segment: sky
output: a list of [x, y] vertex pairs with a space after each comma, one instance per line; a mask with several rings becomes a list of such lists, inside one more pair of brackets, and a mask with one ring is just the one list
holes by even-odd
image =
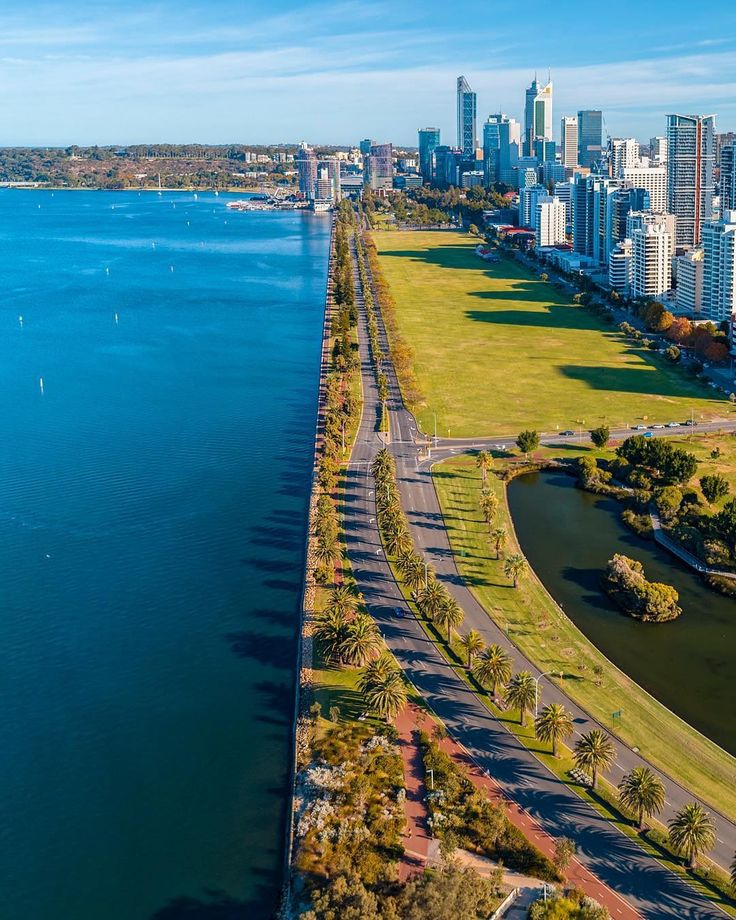
[[158, 142], [354, 144], [363, 137], [415, 146], [418, 127], [440, 127], [444, 143], [455, 143], [455, 79], [464, 73], [478, 95], [479, 123], [497, 110], [522, 118], [524, 90], [536, 71], [542, 79], [550, 70], [554, 86], [554, 123], [582, 108], [602, 108], [607, 134], [645, 139], [663, 132], [667, 112], [716, 114], [719, 131], [736, 130], [736, 2], [732, 0], [631, 0], [594, 4], [567, 0], [403, 1], [341, 0], [304, 3], [239, 0], [80, 0], [61, 2], [0, 0], [0, 146], [153, 143]]

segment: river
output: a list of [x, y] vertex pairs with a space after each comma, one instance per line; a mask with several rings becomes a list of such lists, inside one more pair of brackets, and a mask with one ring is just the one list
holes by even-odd
[[[621, 505], [613, 499], [596, 496], [576, 488], [574, 478], [561, 473], [528, 474], [513, 480], [509, 488], [509, 504], [521, 547], [543, 583], [573, 621], [604, 654], [669, 708], [731, 753], [736, 753], [736, 714], [732, 703], [736, 696], [736, 671], [733, 667], [733, 652], [736, 647], [736, 601], [714, 592], [664, 549], [633, 534], [620, 520]], [[616, 551], [642, 562], [647, 579], [673, 585], [679, 593], [683, 614], [675, 621], [658, 624], [642, 623], [621, 613], [600, 588], [600, 575]]]
[[298, 613], [329, 238], [329, 217], [299, 213], [229, 213], [224, 194], [42, 192], [0, 190], [0, 680], [3, 698], [0, 827], [5, 918], [116, 920], [243, 915], [256, 920], [270, 916], [280, 887], [288, 781]]

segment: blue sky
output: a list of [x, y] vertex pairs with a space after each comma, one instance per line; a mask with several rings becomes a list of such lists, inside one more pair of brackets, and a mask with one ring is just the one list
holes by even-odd
[[719, 130], [736, 130], [736, 4], [731, 0], [644, 0], [597, 4], [552, 0], [528, 0], [361, 2], [270, 3], [226, 0], [51, 2], [0, 0], [0, 145], [37, 144], [167, 142], [277, 142], [352, 143], [365, 136], [414, 145], [418, 126], [440, 126], [445, 140], [454, 143], [454, 81], [463, 72], [477, 92], [479, 117], [500, 109], [521, 118], [524, 88], [536, 69], [542, 76], [550, 67], [555, 87], [555, 120], [580, 108], [602, 108], [609, 133], [647, 137], [664, 131], [664, 114], [671, 111], [717, 113]]

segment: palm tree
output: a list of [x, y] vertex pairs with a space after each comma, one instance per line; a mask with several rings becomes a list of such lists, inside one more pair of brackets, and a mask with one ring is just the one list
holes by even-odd
[[543, 708], [535, 720], [535, 731], [538, 738], [546, 742], [551, 742], [553, 756], [557, 758], [557, 745], [559, 740], [564, 740], [572, 734], [573, 730], [572, 718], [561, 704], [551, 703]]
[[623, 777], [618, 787], [620, 803], [626, 808], [636, 813], [640, 832], [644, 829], [644, 816], [651, 817], [660, 812], [665, 802], [665, 786], [649, 767], [636, 767]]
[[316, 557], [319, 562], [329, 566], [333, 565], [340, 554], [340, 549], [336, 540], [320, 536], [317, 540], [314, 552]]
[[406, 687], [401, 675], [398, 671], [394, 670], [383, 682], [372, 687], [366, 694], [366, 699], [370, 707], [374, 710], [389, 723], [403, 709], [407, 701]]
[[313, 632], [314, 638], [322, 647], [326, 656], [331, 659], [341, 660], [341, 650], [348, 631], [348, 620], [345, 614], [339, 611], [325, 610], [316, 617]]
[[340, 647], [340, 653], [343, 661], [358, 667], [364, 666], [367, 662], [380, 656], [383, 646], [383, 641], [375, 623], [369, 615], [364, 613], [359, 613], [348, 627], [346, 636]]
[[383, 447], [376, 455], [371, 465], [371, 470], [375, 478], [379, 478], [384, 477], [388, 474], [394, 474], [396, 468], [394, 459], [386, 447]]
[[519, 710], [519, 719], [520, 725], [524, 726], [526, 712], [535, 705], [537, 698], [537, 683], [529, 671], [520, 671], [510, 679], [506, 692], [506, 704]]
[[431, 620], [433, 620], [440, 608], [444, 606], [448, 599], [448, 594], [443, 584], [435, 579], [433, 579], [420, 591], [419, 598], [419, 604], [424, 614]]
[[353, 616], [357, 608], [357, 598], [352, 587], [345, 584], [341, 584], [333, 588], [330, 594], [324, 609], [326, 612], [337, 613], [348, 619]]
[[397, 667], [394, 660], [388, 652], [383, 652], [378, 658], [369, 662], [361, 671], [357, 681], [357, 687], [361, 693], [366, 694], [372, 689], [384, 683], [390, 674], [397, 671]]
[[694, 802], [687, 805], [668, 822], [670, 842], [677, 853], [685, 857], [690, 868], [694, 868], [698, 857], [712, 847], [716, 838], [714, 825], [709, 815], [700, 804]]
[[493, 465], [493, 459], [491, 454], [484, 450], [478, 452], [476, 459], [476, 466], [481, 469], [482, 481], [485, 483], [487, 476], [487, 470]]
[[434, 616], [433, 620], [440, 629], [444, 627], [447, 631], [447, 642], [451, 644], [452, 633], [453, 629], [458, 629], [464, 620], [464, 612], [454, 598], [449, 598], [447, 602], [438, 609]]
[[467, 633], [460, 637], [460, 642], [467, 655], [467, 669], [471, 671], [473, 664], [473, 658], [485, 648], [485, 643], [481, 635], [476, 630], [472, 629]]
[[507, 530], [503, 527], [496, 527], [491, 533], [491, 538], [494, 542], [495, 548], [496, 558], [499, 559], [504, 545], [505, 545], [507, 538]]
[[403, 578], [405, 574], [411, 567], [414, 561], [419, 558], [413, 550], [401, 553], [396, 560], [396, 565]]
[[736, 853], [730, 865], [730, 881], [732, 890], [736, 893]]
[[490, 527], [494, 520], [498, 509], [498, 499], [495, 494], [488, 492], [482, 492], [480, 499], [480, 508], [484, 516], [485, 521]]
[[495, 701], [499, 686], [507, 683], [512, 673], [512, 665], [510, 656], [500, 645], [492, 644], [481, 654], [475, 665], [473, 673], [476, 679], [482, 686], [491, 688], [492, 696]]
[[521, 554], [516, 553], [511, 555], [505, 560], [504, 567], [504, 574], [512, 580], [514, 588], [518, 587], [519, 578], [526, 568], [526, 561]]
[[413, 545], [412, 539], [407, 529], [403, 528], [391, 532], [385, 535], [386, 548], [389, 554], [393, 556], [409, 550]]
[[411, 566], [404, 572], [404, 581], [409, 588], [414, 592], [418, 592], [428, 581], [432, 574], [425, 566], [420, 557], [415, 556]]
[[576, 745], [574, 753], [575, 762], [578, 768], [590, 770], [592, 777], [591, 788], [595, 790], [598, 772], [608, 769], [615, 760], [615, 748], [607, 734], [602, 729], [593, 729], [581, 736]]

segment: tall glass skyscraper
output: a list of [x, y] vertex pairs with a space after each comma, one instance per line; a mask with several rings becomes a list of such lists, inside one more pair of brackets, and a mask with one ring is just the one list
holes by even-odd
[[464, 158], [474, 158], [477, 145], [476, 120], [476, 94], [471, 90], [470, 86], [464, 76], [458, 76], [457, 81], [457, 145], [462, 151]]
[[668, 211], [676, 216], [676, 245], [680, 247], [697, 245], [700, 241], [702, 224], [712, 219], [712, 201], [714, 192], [715, 140], [715, 116], [690, 116], [673, 114], [667, 116], [668, 176], [667, 201]]
[[525, 121], [524, 148], [523, 152], [525, 156], [533, 156], [536, 139], [553, 140], [552, 110], [553, 104], [553, 87], [551, 79], [546, 86], [542, 86], [535, 77], [530, 86], [526, 91], [525, 102]]
[[435, 150], [440, 144], [440, 129], [427, 127], [419, 129], [418, 136], [419, 158], [419, 170], [424, 181], [431, 181], [433, 177], [435, 155]]
[[596, 162], [600, 161], [603, 152], [602, 135], [602, 112], [598, 110], [580, 110], [578, 114], [578, 162], [581, 167], [591, 169]]

